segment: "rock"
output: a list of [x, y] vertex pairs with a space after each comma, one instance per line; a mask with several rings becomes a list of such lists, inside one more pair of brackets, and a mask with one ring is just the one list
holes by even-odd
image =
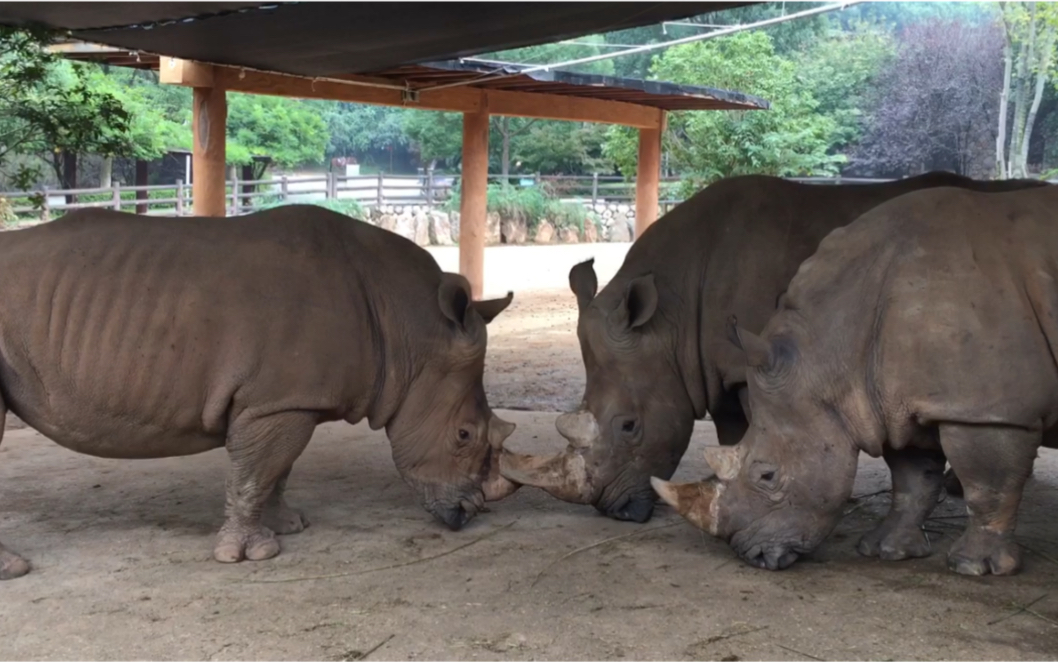
[[626, 216], [620, 214], [606, 233], [606, 240], [610, 242], [617, 242], [624, 243], [631, 242], [632, 238], [631, 228]]
[[562, 228], [558, 233], [560, 243], [573, 244], [580, 242], [578, 229], [574, 228]]
[[555, 235], [555, 228], [548, 220], [541, 220], [534, 236], [534, 243], [541, 244], [547, 244], [551, 243]]
[[627, 204], [620, 204], [617, 206], [617, 210], [619, 213], [626, 214], [630, 211], [630, 206]]
[[397, 219], [393, 214], [383, 213], [379, 218], [377, 226], [391, 232], [396, 232]]
[[412, 216], [403, 214], [397, 217], [395, 231], [396, 233], [410, 240], [415, 241], [416, 237], [416, 229], [415, 218]]
[[595, 243], [599, 241], [599, 237], [598, 228], [593, 219], [586, 219], [584, 223], [583, 241], [586, 243]]
[[501, 238], [503, 243], [508, 244], [522, 244], [526, 243], [528, 236], [528, 230], [526, 225], [523, 221], [514, 219], [508, 219], [501, 222]]
[[594, 205], [594, 211], [597, 213], [603, 213], [607, 210], [607, 206], [604, 204], [600, 203]]
[[424, 212], [420, 212], [413, 215], [414, 223], [414, 235], [413, 239], [418, 246], [426, 246], [430, 245], [430, 234], [429, 232], [430, 220]]
[[500, 219], [499, 214], [492, 212], [486, 214], [486, 232], [485, 241], [486, 245], [495, 245], [501, 243]]
[[450, 245], [454, 244], [452, 227], [449, 218], [448, 214], [438, 211], [433, 211], [428, 214], [429, 236], [430, 243], [436, 245]]
[[454, 211], [448, 214], [451, 230], [452, 239], [455, 243], [459, 243], [460, 233], [460, 212]]

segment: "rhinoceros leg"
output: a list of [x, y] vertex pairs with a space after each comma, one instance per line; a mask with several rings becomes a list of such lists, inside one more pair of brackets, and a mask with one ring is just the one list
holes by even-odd
[[884, 458], [891, 471], [893, 489], [891, 507], [886, 517], [878, 527], [861, 538], [857, 547], [860, 554], [892, 561], [929, 556], [931, 550], [929, 542], [921, 528], [936, 504], [942, 488], [945, 458], [942, 452], [910, 448], [899, 450], [885, 450]]
[[218, 535], [214, 551], [215, 559], [222, 562], [237, 562], [243, 560], [262, 560], [276, 556], [281, 551], [273, 532], [262, 524], [262, 511], [278, 482], [290, 469], [307, 444], [317, 423], [317, 416], [310, 412], [285, 412], [262, 418], [252, 418], [246, 421], [237, 420], [230, 429], [227, 444], [231, 467], [227, 485], [226, 520]]
[[262, 522], [265, 527], [280, 535], [287, 535], [299, 533], [309, 526], [309, 521], [300, 511], [289, 506], [284, 497], [286, 483], [290, 473], [290, 468], [276, 481], [275, 486], [265, 503], [262, 515]]
[[[30, 564], [26, 560], [9, 550], [0, 542], [0, 580], [13, 579], [27, 574], [30, 570]], [[0, 441], [2, 439], [6, 422], [6, 417], [7, 409], [2, 397], [0, 397]]]
[[1030, 475], [1041, 441], [1041, 433], [1010, 427], [955, 425], [941, 425], [940, 430], [941, 443], [948, 460], [962, 482], [969, 520], [966, 530], [949, 551], [948, 562], [949, 568], [961, 574], [974, 575], [1005, 575], [1017, 573], [1021, 565], [1021, 552], [1014, 538], [1018, 510], [1026, 481]]

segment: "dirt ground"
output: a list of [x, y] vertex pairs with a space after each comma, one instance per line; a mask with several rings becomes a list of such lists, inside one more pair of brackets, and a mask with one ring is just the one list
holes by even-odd
[[[647, 525], [616, 522], [527, 487], [459, 531], [450, 533], [421, 510], [393, 466], [384, 434], [334, 423], [321, 427], [291, 477], [289, 497], [313, 522], [304, 533], [282, 538], [283, 554], [270, 561], [223, 566], [211, 560], [212, 537], [222, 520], [225, 456], [220, 451], [183, 459], [132, 462], [102, 460], [69, 453], [26, 428], [8, 432], [0, 449], [0, 539], [33, 561], [32, 574], [0, 585], [0, 658], [5, 659], [423, 659], [1055, 659], [1058, 650], [1058, 452], [1043, 451], [1024, 501], [1018, 539], [1027, 547], [1024, 572], [1016, 577], [973, 579], [947, 571], [943, 557], [964, 521], [961, 501], [943, 502], [930, 525], [936, 552], [931, 558], [890, 564], [857, 556], [854, 542], [886, 511], [888, 476], [882, 461], [863, 459], [854, 495], [840, 528], [817, 553], [779, 574], [746, 567], [722, 543], [705, 537], [663, 506]], [[572, 296], [565, 289], [522, 293], [491, 328], [486, 387], [493, 406], [543, 411], [502, 411], [519, 426], [509, 446], [522, 452], [559, 449], [553, 413], [578, 402], [583, 384]], [[699, 423], [677, 479], [694, 480], [708, 474], [702, 447], [716, 442], [711, 423]]]

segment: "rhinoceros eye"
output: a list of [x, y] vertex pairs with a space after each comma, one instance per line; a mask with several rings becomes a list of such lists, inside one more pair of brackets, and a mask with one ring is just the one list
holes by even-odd
[[471, 434], [468, 430], [464, 428], [460, 428], [457, 434], [458, 438], [461, 442], [465, 442], [469, 440], [471, 436]]

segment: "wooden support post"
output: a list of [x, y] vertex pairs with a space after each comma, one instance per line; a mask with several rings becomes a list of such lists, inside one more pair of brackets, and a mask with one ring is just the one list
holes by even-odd
[[636, 186], [636, 199], [635, 240], [639, 239], [649, 226], [657, 220], [658, 210], [661, 152], [661, 141], [664, 128], [664, 116], [662, 116], [661, 129], [639, 129], [639, 143]]
[[489, 117], [487, 110], [463, 114], [463, 146], [460, 215], [459, 256], [460, 273], [470, 281], [473, 300], [481, 299], [484, 287], [484, 254], [486, 235], [488, 161]]
[[193, 213], [197, 216], [225, 216], [225, 201], [226, 120], [227, 112], [225, 89], [216, 87], [195, 87], [193, 91], [193, 170], [192, 193]]

